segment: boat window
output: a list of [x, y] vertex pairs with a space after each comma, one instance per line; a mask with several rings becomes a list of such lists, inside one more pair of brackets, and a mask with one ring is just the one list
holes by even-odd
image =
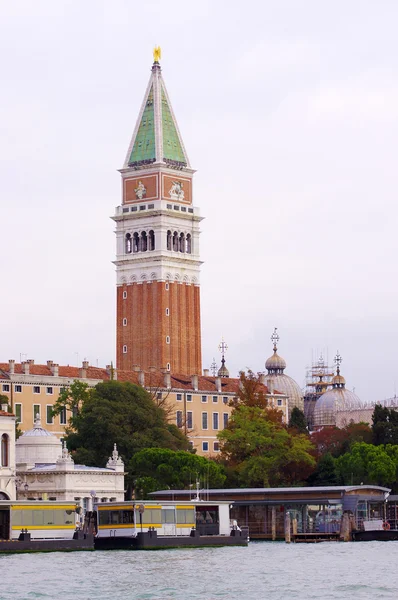
[[195, 512], [194, 508], [190, 509], [177, 509], [177, 523], [180, 524], [192, 524], [192, 526], [195, 522]]
[[[156, 509], [145, 507], [145, 511], [142, 515], [142, 523], [147, 525], [158, 524], [162, 524], [162, 518], [161, 509]], [[137, 516], [136, 520], [137, 526], [140, 522], [139, 513], [137, 510]]]
[[219, 524], [219, 518], [218, 507], [196, 507], [196, 522], [200, 524]]
[[171, 509], [163, 509], [162, 512], [162, 523], [168, 524], [169, 523], [175, 523], [175, 512], [174, 507]]

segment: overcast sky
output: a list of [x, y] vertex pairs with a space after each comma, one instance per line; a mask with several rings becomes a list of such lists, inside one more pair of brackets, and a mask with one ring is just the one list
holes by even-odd
[[394, 0], [312, 0], [183, 1], [1, 0], [0, 5], [0, 61], [1, 307], [0, 360], [27, 358], [73, 365], [85, 358], [102, 366], [115, 359], [115, 238], [110, 217], [121, 200], [119, 175], [150, 74], [153, 45], [161, 45], [163, 74], [195, 175], [194, 201], [204, 216], [201, 240], [203, 365], [210, 366], [222, 335], [228, 344], [227, 364], [233, 376], [245, 366], [260, 372], [273, 349], [269, 338], [276, 325], [280, 334], [279, 353], [287, 360], [287, 373], [304, 385], [306, 368], [322, 349], [331, 360], [338, 349], [343, 357], [342, 372], [362, 400], [370, 401], [393, 396], [397, 382], [397, 266], [398, 3]]

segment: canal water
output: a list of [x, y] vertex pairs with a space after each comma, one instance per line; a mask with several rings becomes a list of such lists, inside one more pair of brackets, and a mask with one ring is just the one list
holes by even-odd
[[120, 551], [13, 555], [0, 555], [0, 600], [60, 599], [65, 600], [154, 600], [173, 599], [184, 600], [199, 599], [203, 600], [232, 599], [262, 600], [297, 599], [303, 600], [364, 599], [398, 598], [398, 542], [332, 543], [286, 545], [282, 542], [253, 542], [246, 548], [183, 549], [177, 550], [135, 552]]

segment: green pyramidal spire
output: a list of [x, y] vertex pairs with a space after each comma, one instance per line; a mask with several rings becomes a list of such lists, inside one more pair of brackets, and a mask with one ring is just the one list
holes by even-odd
[[125, 161], [124, 168], [145, 166], [154, 163], [161, 163], [179, 168], [190, 167], [189, 162], [167, 92], [162, 76], [159, 63], [155, 60], [153, 65], [150, 79], [134, 132]]

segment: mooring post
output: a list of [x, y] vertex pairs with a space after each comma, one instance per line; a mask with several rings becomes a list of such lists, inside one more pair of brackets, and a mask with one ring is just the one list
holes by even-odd
[[297, 519], [295, 516], [292, 520], [292, 530], [294, 540], [297, 534], [298, 524]]
[[276, 539], [276, 507], [272, 507], [271, 515], [272, 525], [272, 541], [275, 541]]
[[287, 512], [285, 518], [285, 541], [286, 543], [290, 543], [291, 541], [291, 519], [290, 514], [291, 513]]

